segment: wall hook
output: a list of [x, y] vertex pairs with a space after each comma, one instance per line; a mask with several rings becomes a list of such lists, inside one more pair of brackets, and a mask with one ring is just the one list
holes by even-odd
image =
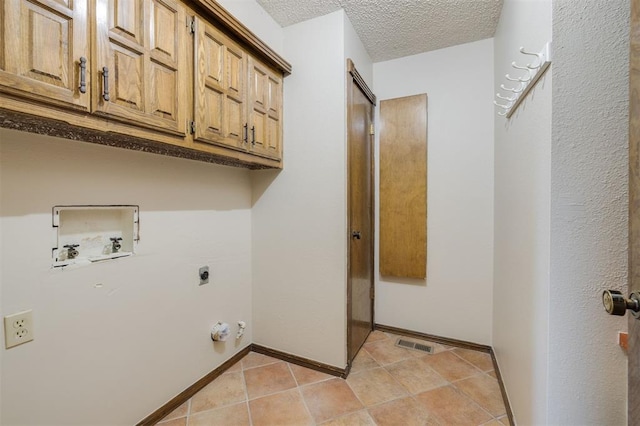
[[525, 83], [521, 82], [521, 86], [519, 89], [509, 88], [504, 86], [504, 84], [502, 84], [501, 83], [500, 88], [506, 91], [509, 91], [517, 94], [522, 92], [525, 86]]
[[514, 69], [526, 71], [526, 75], [519, 77], [513, 77], [508, 74], [505, 75], [506, 80], [513, 83], [520, 83], [518, 87], [506, 87], [503, 83], [499, 87], [506, 92], [510, 92], [514, 95], [506, 96], [497, 93], [496, 98], [508, 102], [508, 105], [501, 104], [496, 101], [493, 103], [506, 111], [498, 111], [498, 115], [510, 118], [536, 84], [540, 80], [551, 64], [552, 48], [551, 42], [547, 42], [540, 53], [534, 53], [527, 51], [521, 46], [519, 50], [521, 54], [535, 56], [537, 60], [524, 66], [517, 65], [515, 61], [510, 64]]
[[526, 65], [531, 69], [539, 69], [542, 64], [542, 57], [543, 55], [539, 53], [534, 53], [525, 51], [524, 47], [520, 47], [519, 52], [525, 55], [535, 56], [536, 57], [538, 61], [538, 65], [534, 66], [531, 66], [531, 64]]
[[512, 67], [519, 70], [527, 71], [527, 73], [526, 78], [520, 78], [520, 81], [527, 82], [531, 80], [531, 75], [532, 77], [531, 71], [535, 69], [533, 68], [532, 68], [528, 65], [527, 65], [523, 67], [516, 64], [516, 62], [512, 62]]
[[511, 97], [505, 97], [501, 95], [498, 93], [496, 93], [496, 97], [500, 99], [505, 100], [511, 102], [515, 101], [517, 98], [517, 96], [515, 94], [514, 96], [510, 98]]
[[507, 80], [516, 82], [520, 82], [524, 83], [530, 80], [528, 79], [518, 78], [514, 78], [512, 77], [508, 74], [506, 74], [505, 77]]

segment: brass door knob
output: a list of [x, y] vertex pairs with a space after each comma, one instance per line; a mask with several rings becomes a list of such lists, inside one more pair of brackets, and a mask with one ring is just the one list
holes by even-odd
[[605, 311], [611, 315], [624, 316], [627, 310], [630, 310], [632, 314], [636, 319], [640, 319], [640, 294], [633, 292], [628, 299], [624, 297], [620, 291], [612, 290], [605, 290], [602, 296]]

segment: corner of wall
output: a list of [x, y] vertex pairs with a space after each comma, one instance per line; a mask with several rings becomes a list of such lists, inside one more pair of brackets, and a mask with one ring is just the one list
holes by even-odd
[[[547, 392], [548, 309], [550, 228], [549, 223], [550, 194], [551, 134], [551, 96], [553, 65], [512, 118], [508, 120], [494, 112], [494, 269], [492, 342], [516, 421], [522, 424], [547, 424], [546, 396]], [[524, 60], [518, 50], [522, 46], [530, 50], [539, 50], [552, 38], [551, 23], [551, 0], [525, 2], [517, 0], [505, 0], [493, 42], [494, 54], [494, 94], [499, 91], [507, 73], [513, 74], [512, 61]]]
[[294, 70], [284, 84], [284, 124], [285, 168], [266, 185], [263, 192], [254, 190], [253, 225], [253, 258], [255, 343], [343, 368], [346, 360], [346, 335], [345, 318], [346, 296], [346, 245], [345, 146], [344, 59], [344, 14], [342, 10], [284, 28], [284, 53]]
[[278, 54], [282, 54], [284, 38], [282, 29], [278, 23], [265, 11], [259, 3], [254, 0], [217, 0], [223, 7], [246, 26], [270, 47], [275, 50]]
[[344, 20], [344, 32], [345, 58], [351, 58], [360, 74], [369, 87], [373, 89], [373, 63], [366, 49], [362, 43], [346, 13], [343, 12]]

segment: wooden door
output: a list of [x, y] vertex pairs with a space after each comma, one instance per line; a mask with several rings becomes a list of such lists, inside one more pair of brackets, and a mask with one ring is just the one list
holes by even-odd
[[[631, 1], [630, 61], [630, 106], [629, 115], [630, 119], [629, 134], [629, 170], [630, 174], [629, 207], [629, 292], [640, 292], [640, 0]], [[628, 369], [628, 425], [640, 425], [640, 320], [628, 314], [629, 328]]]
[[0, 5], [1, 22], [0, 29], [0, 91], [22, 97], [81, 110], [88, 110], [90, 97], [87, 89], [90, 79], [88, 68], [85, 74], [86, 86], [81, 89], [81, 67], [88, 67], [89, 54], [87, 20], [87, 0], [4, 0]]
[[282, 102], [282, 77], [276, 74], [263, 64], [251, 57], [249, 61], [249, 92], [250, 96], [249, 107], [249, 120], [248, 124], [250, 147], [252, 153], [269, 158], [280, 160], [282, 156], [282, 125], [281, 118], [282, 112], [281, 108]]
[[96, 0], [96, 56], [93, 66], [95, 72], [94, 81], [93, 108], [95, 112], [141, 126], [184, 136], [186, 128], [186, 110], [188, 106], [185, 89], [188, 76], [186, 72], [186, 38], [188, 34], [185, 8], [175, 0]]
[[347, 102], [348, 187], [348, 264], [347, 307], [347, 348], [349, 365], [351, 364], [358, 351], [365, 341], [373, 327], [373, 309], [374, 287], [373, 277], [374, 241], [374, 196], [374, 153], [373, 132], [375, 97], [350, 61], [348, 61]]
[[194, 49], [194, 111], [195, 131], [194, 136], [196, 141], [244, 150], [248, 149], [249, 130], [246, 119], [246, 53], [236, 44], [210, 24], [196, 17], [196, 23]]

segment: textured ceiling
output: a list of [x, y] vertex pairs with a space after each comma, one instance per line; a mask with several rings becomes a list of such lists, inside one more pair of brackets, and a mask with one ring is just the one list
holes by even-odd
[[502, 0], [257, 0], [268, 13], [283, 27], [323, 15], [343, 8], [350, 20], [373, 61], [378, 62], [415, 54], [492, 37], [495, 31], [502, 6]]

